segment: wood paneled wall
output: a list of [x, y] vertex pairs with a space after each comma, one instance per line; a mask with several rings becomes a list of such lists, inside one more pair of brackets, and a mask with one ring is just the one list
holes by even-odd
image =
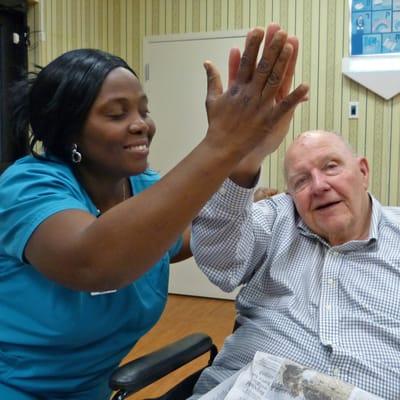
[[[32, 31], [30, 57], [30, 62], [44, 65], [64, 51], [81, 47], [96, 47], [122, 56], [142, 76], [142, 44], [144, 36], [203, 31], [221, 31], [244, 29], [258, 25], [264, 26], [271, 21], [279, 22], [289, 33], [298, 36], [301, 44], [299, 60], [294, 84], [305, 81], [311, 84], [310, 100], [296, 112], [291, 131], [283, 146], [266, 161], [265, 170], [271, 186], [284, 190], [282, 163], [284, 151], [295, 136], [302, 131], [318, 128], [341, 132], [359, 153], [368, 157], [371, 169], [370, 190], [383, 204], [400, 205], [400, 186], [398, 182], [400, 142], [400, 95], [386, 101], [341, 74], [341, 59], [348, 54], [349, 16], [348, 0], [40, 0], [39, 4], [30, 8], [28, 20]], [[348, 119], [348, 101], [359, 101], [359, 119]]]

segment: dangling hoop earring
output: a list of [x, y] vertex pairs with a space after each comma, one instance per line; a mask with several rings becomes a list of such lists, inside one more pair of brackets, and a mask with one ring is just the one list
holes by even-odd
[[81, 162], [82, 160], [82, 155], [77, 149], [77, 144], [74, 143], [72, 146], [72, 150], [71, 157], [73, 163], [77, 164]]

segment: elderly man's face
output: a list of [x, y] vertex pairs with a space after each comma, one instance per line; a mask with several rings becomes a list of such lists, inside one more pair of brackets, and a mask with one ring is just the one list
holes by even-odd
[[370, 217], [370, 200], [367, 192], [369, 168], [366, 158], [356, 158], [345, 143], [336, 134], [319, 132], [310, 132], [304, 134], [297, 139], [288, 150], [285, 161], [288, 189], [295, 203], [298, 212], [306, 224], [312, 231], [325, 239], [332, 245], [337, 245], [352, 240], [364, 239], [368, 237]]

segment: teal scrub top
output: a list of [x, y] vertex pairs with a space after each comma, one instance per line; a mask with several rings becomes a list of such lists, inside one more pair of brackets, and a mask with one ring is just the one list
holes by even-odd
[[[99, 212], [75, 177], [70, 167], [56, 160], [45, 161], [28, 156], [17, 161], [0, 176], [0, 398], [2, 398], [2, 385], [45, 399], [107, 399], [110, 393], [107, 384], [109, 375], [140, 337], [144, 335], [158, 320], [165, 306], [167, 295], [170, 259], [180, 250], [182, 243], [181, 237], [172, 247], [149, 271], [126, 287], [112, 293], [95, 295], [87, 292], [71, 290], [46, 278], [24, 259], [24, 249], [31, 235], [40, 223], [55, 213], [68, 209], [84, 210], [96, 216]], [[148, 169], [142, 174], [129, 178], [136, 195], [159, 180], [158, 174]]]

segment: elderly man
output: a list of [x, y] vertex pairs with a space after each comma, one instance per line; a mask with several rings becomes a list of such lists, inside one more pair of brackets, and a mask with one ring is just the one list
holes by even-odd
[[314, 131], [301, 134], [288, 149], [285, 160], [285, 174], [288, 192], [253, 204], [252, 194], [259, 163], [248, 164], [231, 176], [207, 204], [193, 225], [193, 250], [197, 263], [211, 281], [227, 292], [244, 284], [236, 300], [239, 328], [227, 338], [213, 365], [204, 371], [197, 384], [194, 397], [209, 390], [251, 361], [257, 350], [288, 358], [298, 363], [336, 377], [386, 399], [400, 399], [400, 214], [399, 209], [384, 207], [368, 192], [369, 167], [366, 158], [355, 156], [347, 143], [337, 134], [320, 131]]

